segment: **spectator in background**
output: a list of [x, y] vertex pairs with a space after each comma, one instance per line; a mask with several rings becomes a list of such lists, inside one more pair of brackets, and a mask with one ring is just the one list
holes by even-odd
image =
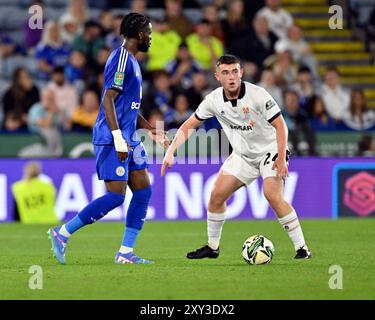
[[193, 26], [189, 19], [183, 14], [182, 0], [165, 0], [165, 18], [171, 29], [177, 32], [183, 40], [190, 34], [193, 32]]
[[96, 120], [99, 110], [99, 102], [98, 97], [95, 91], [87, 90], [82, 94], [82, 104], [74, 109], [71, 116], [72, 128], [74, 130], [89, 132], [91, 132]]
[[88, 66], [95, 66], [95, 63], [98, 52], [104, 45], [104, 40], [100, 37], [101, 30], [100, 25], [93, 20], [85, 22], [84, 27], [83, 34], [77, 36], [73, 43], [73, 49], [81, 51], [85, 54], [87, 61]]
[[186, 97], [183, 93], [179, 93], [175, 98], [174, 104], [174, 108], [175, 110], [173, 114], [173, 119], [169, 125], [169, 128], [179, 128], [182, 124], [186, 120], [194, 113], [190, 108], [189, 110], [189, 105], [188, 101]]
[[39, 43], [36, 49], [35, 55], [38, 62], [39, 72], [39, 77], [44, 80], [47, 80], [55, 67], [64, 67], [68, 62], [71, 50], [70, 46], [62, 41], [59, 27], [57, 23], [53, 21], [48, 21], [45, 25], [43, 32], [42, 39]]
[[41, 178], [41, 165], [37, 162], [27, 162], [23, 169], [23, 179], [14, 183], [12, 186], [12, 192], [16, 202], [21, 222], [28, 224], [56, 224], [59, 222], [55, 211], [55, 200], [56, 190], [53, 183]]
[[186, 40], [189, 50], [193, 58], [201, 65], [204, 70], [215, 70], [215, 63], [218, 57], [220, 57], [224, 52], [223, 46], [220, 40], [211, 35], [212, 33], [212, 28], [208, 20], [203, 19], [197, 26], [197, 30], [196, 33], [189, 35]]
[[297, 82], [291, 85], [291, 89], [295, 91], [296, 91], [299, 96], [300, 100], [300, 105], [302, 109], [306, 110], [311, 101], [311, 100], [315, 95], [320, 93], [318, 88], [315, 87], [313, 81], [311, 72], [309, 68], [303, 66], [299, 68], [297, 78]]
[[[42, 37], [42, 34], [43, 28], [39, 29], [40, 28], [30, 28], [29, 24], [30, 22], [30, 17], [28, 16], [24, 24], [23, 29], [24, 45], [26, 49], [31, 49], [35, 48], [40, 41]], [[43, 0], [35, 0], [31, 3], [30, 7], [36, 5], [40, 6], [44, 11], [44, 5]], [[45, 25], [46, 21], [46, 20], [43, 15], [43, 26]]]
[[103, 48], [100, 48], [97, 54], [96, 60], [95, 73], [96, 74], [97, 74], [103, 71], [107, 61], [111, 53], [110, 49], [106, 47], [101, 47]]
[[293, 25], [293, 19], [292, 15], [285, 10], [280, 7], [281, 3], [281, 0], [266, 0], [266, 6], [257, 12], [257, 16], [261, 16], [266, 18], [270, 29], [278, 38], [282, 39], [287, 37], [287, 33], [289, 28]]
[[84, 23], [89, 20], [90, 16], [86, 1], [87, 0], [70, 0], [65, 12], [61, 17], [60, 19], [62, 20], [66, 19], [67, 16], [73, 18], [75, 22], [78, 26], [77, 33], [82, 33], [83, 31]]
[[20, 132], [24, 131], [25, 125], [24, 126], [24, 121], [22, 115], [21, 115], [16, 112], [12, 110], [7, 113], [7, 115], [4, 121], [4, 130], [8, 132]]
[[99, 17], [99, 22], [101, 29], [101, 36], [103, 39], [109, 34], [113, 31], [114, 26], [113, 19], [113, 15], [111, 11], [109, 10], [102, 10]]
[[366, 134], [361, 136], [357, 144], [358, 146], [358, 154], [359, 156], [374, 157], [375, 155], [375, 141], [372, 135], [368, 134]]
[[[159, 110], [158, 109], [155, 109], [151, 110], [147, 118], [147, 120], [150, 124], [152, 127], [165, 130], [166, 129], [165, 126], [163, 113]], [[160, 128], [161, 123], [164, 127], [162, 128]]]
[[259, 70], [263, 69], [263, 65], [266, 58], [270, 56], [274, 53], [274, 46], [277, 40], [277, 36], [269, 30], [268, 25], [267, 19], [258, 15], [254, 20], [252, 27], [252, 31], [245, 35], [242, 40], [243, 50], [237, 55], [242, 59], [254, 62]]
[[11, 38], [5, 34], [0, 34], [0, 59], [5, 59], [17, 53], [17, 46]]
[[363, 90], [359, 89], [353, 89], [351, 95], [351, 100], [349, 109], [344, 115], [343, 120], [345, 125], [351, 129], [360, 131], [364, 130], [375, 129], [375, 111], [367, 109], [366, 99]]
[[64, 15], [59, 21], [61, 36], [62, 41], [70, 45], [72, 45], [72, 44], [74, 40], [77, 35], [79, 26], [73, 16], [69, 15]]
[[306, 110], [309, 115], [310, 122], [311, 126], [314, 131], [323, 131], [338, 130], [334, 120], [328, 115], [325, 109], [324, 102], [320, 96], [315, 95], [312, 96], [307, 110]]
[[173, 116], [174, 110], [173, 111], [172, 101], [174, 93], [174, 90], [171, 86], [170, 76], [165, 70], [160, 70], [153, 73], [153, 83], [151, 88], [146, 99], [145, 107], [146, 117], [148, 117], [148, 115], [152, 109], [158, 109], [163, 115], [165, 121], [167, 125], [173, 120]]
[[192, 79], [192, 85], [186, 92], [186, 96], [188, 100], [189, 108], [195, 110], [209, 92], [210, 91], [209, 84], [207, 80], [207, 76], [205, 72], [201, 71], [202, 72], [197, 72], [193, 74]]
[[29, 121], [28, 123], [30, 132], [40, 134], [46, 142], [46, 146], [41, 146], [39, 145], [30, 147], [28, 150], [23, 152], [22, 156], [29, 157], [61, 156], [63, 149], [61, 133], [58, 131], [62, 128], [67, 128], [68, 124], [68, 119], [63, 111], [60, 111], [57, 105], [54, 93], [51, 89], [45, 88], [41, 94], [41, 101], [33, 105], [30, 110], [28, 115]]
[[183, 42], [180, 45], [177, 53], [177, 57], [166, 65], [165, 69], [171, 76], [171, 84], [177, 87], [179, 86], [184, 89], [190, 88], [192, 84], [192, 77], [195, 72], [201, 71], [201, 67], [197, 61], [193, 59], [189, 51], [187, 44]]
[[121, 46], [124, 40], [120, 34], [120, 31], [121, 23], [124, 15], [118, 14], [114, 17], [113, 27], [113, 31], [106, 36], [105, 39], [105, 46], [111, 49], [112, 51], [117, 48]]
[[131, 12], [135, 12], [137, 13], [146, 15], [147, 5], [147, 0], [132, 0], [130, 6], [130, 10]]
[[290, 52], [285, 49], [287, 48], [279, 48], [280, 51], [277, 51], [276, 54], [267, 58], [264, 63], [265, 67], [271, 67], [276, 77], [276, 84], [283, 88], [287, 88], [297, 81], [297, 77], [298, 67], [293, 60]]
[[60, 112], [61, 112], [70, 117], [72, 113], [74, 108], [78, 105], [78, 94], [77, 89], [73, 86], [66, 82], [64, 68], [60, 67], [56, 67], [53, 72], [51, 81], [48, 83], [47, 87], [53, 92], [56, 104]]
[[84, 81], [85, 77], [85, 70], [86, 60], [85, 56], [82, 52], [77, 50], [73, 50], [71, 54], [69, 59], [69, 63], [65, 68], [65, 76], [68, 82], [78, 88], [82, 88], [82, 82]]
[[90, 82], [88, 85], [88, 89], [95, 92], [96, 93], [99, 100], [101, 100], [102, 90], [103, 92], [104, 78], [104, 72], [100, 72], [95, 78], [94, 81]]
[[172, 30], [164, 18], [161, 20], [157, 20], [153, 23], [152, 44], [148, 52], [148, 57], [147, 70], [151, 72], [158, 70], [164, 69], [168, 62], [176, 58], [178, 47], [181, 42], [181, 38], [176, 31]]
[[243, 14], [243, 10], [244, 8], [242, 0], [234, 0], [229, 2], [227, 15], [226, 19], [222, 19], [222, 25], [224, 33], [224, 41], [226, 52], [233, 54], [238, 56], [244, 48], [244, 37], [249, 33], [249, 29]]
[[284, 48], [280, 51], [287, 50], [291, 53], [293, 60], [297, 63], [301, 65], [306, 66], [310, 69], [315, 78], [319, 77], [318, 76], [317, 71], [317, 63], [313, 53], [312, 49], [308, 43], [303, 39], [302, 34], [301, 28], [293, 24], [288, 30], [287, 38], [279, 39], [275, 46], [277, 52], [279, 47]]
[[224, 32], [223, 27], [221, 22], [218, 8], [212, 3], [207, 5], [203, 7], [203, 18], [207, 20], [208, 20], [211, 25], [212, 29], [212, 35], [217, 38], [224, 42]]
[[27, 115], [32, 105], [39, 101], [39, 93], [38, 88], [34, 85], [29, 73], [25, 68], [17, 68], [13, 74], [12, 83], [9, 89], [5, 93], [3, 97], [4, 115], [5, 120], [4, 125], [5, 130], [10, 131], [15, 131], [23, 128], [27, 128], [27, 124], [28, 120]]
[[281, 88], [277, 86], [275, 80], [275, 76], [272, 70], [272, 69], [267, 68], [262, 71], [261, 78], [260, 82], [256, 85], [263, 87], [275, 100], [280, 107], [281, 108], [283, 108], [283, 96]]
[[307, 115], [304, 111], [300, 109], [299, 105], [299, 101], [298, 94], [291, 90], [286, 90], [284, 94], [284, 107], [283, 114], [286, 123], [289, 130], [289, 135], [293, 148], [293, 153], [298, 155], [302, 155], [303, 153], [301, 146], [301, 141], [299, 139], [302, 134], [304, 135], [304, 141], [307, 143], [308, 147], [307, 146], [308, 155], [317, 155], [316, 148], [316, 140], [314, 132], [310, 126], [309, 121]]
[[350, 94], [347, 90], [343, 88], [340, 81], [340, 77], [338, 71], [334, 68], [327, 68], [324, 78], [324, 83], [322, 86], [322, 95], [327, 112], [336, 122], [342, 121], [344, 114], [346, 114], [349, 109], [350, 101]]

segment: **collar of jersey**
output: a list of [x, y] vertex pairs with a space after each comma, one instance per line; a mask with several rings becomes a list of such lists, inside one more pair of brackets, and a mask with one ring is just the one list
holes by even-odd
[[226, 102], [230, 101], [232, 105], [232, 107], [236, 107], [237, 105], [237, 101], [238, 99], [242, 99], [244, 97], [246, 89], [245, 84], [244, 82], [241, 82], [241, 86], [239, 95], [237, 99], [228, 99], [225, 94], [224, 89], [223, 90], [223, 96], [224, 102]]

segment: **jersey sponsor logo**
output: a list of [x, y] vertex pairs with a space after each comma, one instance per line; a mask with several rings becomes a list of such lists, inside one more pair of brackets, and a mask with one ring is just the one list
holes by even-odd
[[116, 174], [121, 177], [124, 176], [125, 172], [125, 171], [124, 167], [120, 166], [116, 168]]
[[253, 130], [253, 126], [249, 124], [250, 125], [230, 125], [230, 128], [236, 130], [246, 131], [250, 131]]
[[141, 103], [132, 102], [131, 109], [140, 109], [140, 107]]
[[275, 101], [274, 101], [270, 99], [270, 100], [267, 101], [265, 105], [267, 111], [268, 110], [269, 110], [276, 105]]
[[124, 73], [122, 72], [116, 72], [115, 74], [114, 83], [117, 85], [121, 86], [123, 84], [124, 80]]

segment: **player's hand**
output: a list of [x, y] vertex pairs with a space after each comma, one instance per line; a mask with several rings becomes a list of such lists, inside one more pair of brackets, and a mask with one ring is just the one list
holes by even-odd
[[172, 167], [174, 161], [174, 157], [173, 152], [169, 152], [171, 151], [169, 148], [163, 160], [163, 162], [161, 170], [161, 174], [162, 178], [165, 174], [165, 172], [167, 167], [170, 168]]
[[115, 149], [117, 153], [118, 159], [122, 162], [124, 162], [128, 156], [128, 147], [127, 143], [123, 137], [122, 138], [122, 133], [120, 129], [112, 131], [112, 134], [114, 139], [114, 143]]
[[165, 149], [166, 149], [169, 147], [170, 143], [170, 141], [167, 135], [167, 132], [163, 130], [154, 128], [156, 129], [151, 129], [150, 132], [152, 140], [159, 144], [160, 145]]
[[277, 157], [272, 167], [273, 170], [277, 170], [277, 177], [279, 177], [283, 179], [287, 177], [288, 175], [288, 169], [286, 160], [283, 158]]

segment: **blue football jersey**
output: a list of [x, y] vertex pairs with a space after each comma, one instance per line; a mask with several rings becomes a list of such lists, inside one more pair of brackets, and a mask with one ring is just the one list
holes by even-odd
[[115, 109], [119, 127], [124, 138], [130, 146], [135, 147], [141, 142], [136, 132], [136, 127], [138, 114], [142, 97], [142, 77], [140, 68], [138, 62], [134, 56], [122, 46], [113, 51], [107, 61], [104, 72], [104, 83], [99, 113], [93, 129], [93, 144], [98, 145], [113, 145], [113, 137], [110, 129], [107, 123], [104, 110], [103, 99], [106, 89], [118, 90], [119, 94], [115, 101]]

